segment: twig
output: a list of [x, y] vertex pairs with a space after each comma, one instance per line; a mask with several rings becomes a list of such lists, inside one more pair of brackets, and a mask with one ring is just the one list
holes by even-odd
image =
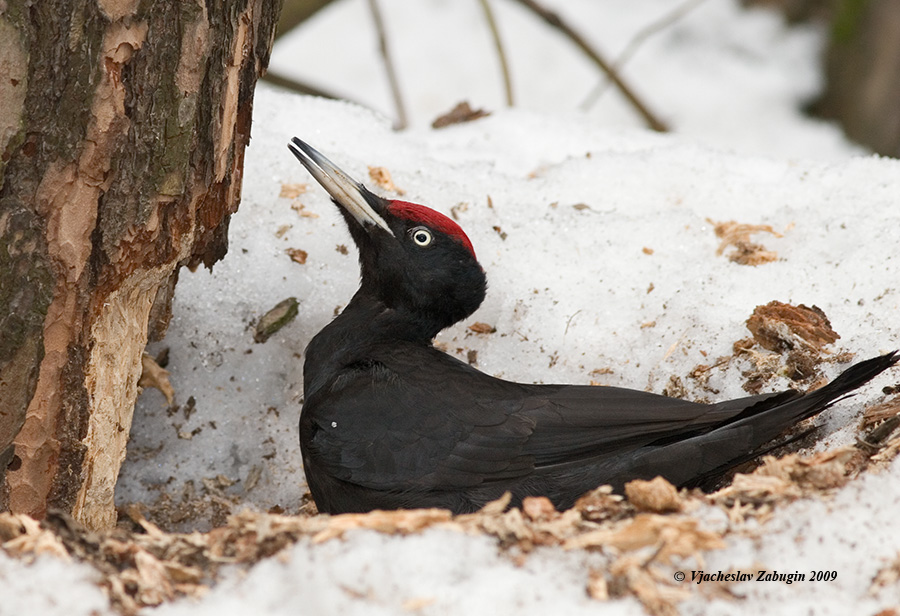
[[262, 80], [273, 85], [287, 89], [297, 93], [337, 100], [352, 100], [337, 94], [291, 78], [270, 70], [266, 74], [262, 76]]
[[626, 84], [611, 65], [577, 33], [567, 24], [562, 20], [558, 14], [539, 5], [533, 0], [516, 0], [521, 4], [536, 14], [549, 25], [559, 30], [577, 46], [601, 69], [618, 88], [635, 109], [642, 116], [649, 127], [660, 132], [667, 132], [667, 126], [658, 119]]
[[[653, 35], [675, 23], [707, 0], [688, 0], [677, 6], [674, 10], [646, 26], [633, 36], [623, 51], [616, 59], [613, 64], [614, 71], [618, 73], [644, 43], [648, 39]], [[588, 111], [606, 91], [610, 84], [610, 79], [606, 78], [599, 82], [581, 105], [582, 111]]]
[[281, 10], [276, 30], [275, 37], [277, 39], [291, 31], [311, 17], [324, 7], [333, 2], [333, 0], [311, 0], [293, 1], [289, 0], [284, 2]]
[[502, 72], [506, 97], [507, 106], [512, 107], [514, 103], [510, 72], [507, 58], [505, 51], [493, 13], [488, 0], [480, 0], [496, 49]]
[[383, 59], [392, 95], [397, 113], [397, 118], [394, 128], [397, 130], [401, 130], [407, 127], [408, 121], [397, 77], [392, 60], [387, 40], [386, 32], [380, 10], [376, 0], [369, 0], [369, 4], [376, 30], [378, 34], [380, 51]]

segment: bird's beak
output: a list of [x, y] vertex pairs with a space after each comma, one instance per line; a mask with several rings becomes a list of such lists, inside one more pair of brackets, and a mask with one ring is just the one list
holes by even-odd
[[364, 186], [351, 178], [327, 158], [312, 147], [294, 136], [288, 145], [289, 149], [317, 181], [331, 196], [333, 200], [363, 226], [374, 224], [393, 236], [394, 234], [384, 219], [372, 206], [366, 198], [367, 191]]

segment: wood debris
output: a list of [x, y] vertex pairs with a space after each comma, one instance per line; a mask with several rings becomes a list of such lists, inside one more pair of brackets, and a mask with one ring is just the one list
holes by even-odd
[[289, 248], [284, 251], [291, 259], [293, 261], [297, 263], [302, 265], [306, 263], [308, 256], [308, 252], [298, 248]]
[[318, 218], [319, 216], [317, 213], [307, 210], [304, 204], [298, 200], [294, 200], [290, 206], [299, 216], [306, 218]]
[[610, 571], [617, 581], [614, 587], [614, 596], [621, 596], [629, 593], [636, 597], [651, 616], [678, 616], [677, 603], [689, 597], [691, 591], [679, 586], [673, 586], [670, 580], [671, 576], [656, 567], [642, 565], [640, 558], [634, 555], [621, 558], [610, 567]]
[[625, 492], [629, 502], [639, 511], [660, 513], [681, 511], [684, 507], [684, 502], [677, 489], [669, 482], [660, 475], [652, 480], [634, 480], [625, 484]]
[[468, 329], [473, 332], [479, 334], [488, 334], [496, 332], [496, 328], [488, 323], [480, 322], [474, 322], [468, 326]]
[[455, 124], [473, 121], [491, 114], [483, 109], [473, 109], [467, 101], [462, 101], [455, 106], [452, 110], [436, 118], [432, 123], [432, 128], [439, 129]]
[[865, 430], [871, 428], [895, 417], [900, 416], [900, 394], [897, 394], [879, 404], [867, 408], [862, 417], [860, 428]]
[[387, 511], [377, 510], [362, 514], [344, 514], [331, 517], [327, 526], [312, 537], [313, 543], [320, 543], [343, 536], [347, 531], [361, 529], [374, 530], [388, 534], [408, 534], [417, 532], [441, 522], [449, 522], [453, 516], [449, 510], [432, 508], [432, 509], [399, 510]]
[[[735, 511], [740, 510], [740, 520], [746, 512], [764, 518], [770, 514], [775, 504], [792, 501], [843, 486], [849, 480], [848, 466], [857, 454], [854, 447], [842, 447], [806, 457], [790, 454], [780, 458], [765, 455], [762, 465], [749, 474], [739, 473], [735, 475], [730, 485], [708, 496], [711, 502]], [[741, 507], [751, 505], [746, 511]]]
[[796, 306], [776, 301], [772, 301], [765, 305], [757, 307], [747, 321], [747, 326], [753, 335], [754, 340], [762, 347], [775, 352], [783, 352], [800, 348], [821, 351], [825, 345], [833, 343], [841, 337], [832, 328], [830, 322], [824, 312], [815, 305], [811, 307], [801, 304]]
[[884, 565], [876, 574], [871, 581], [868, 591], [870, 595], [876, 595], [885, 588], [891, 586], [897, 586], [900, 581], [900, 553], [898, 553], [894, 560]]
[[260, 318], [255, 327], [254, 340], [259, 343], [263, 343], [278, 331], [293, 320], [298, 315], [298, 300], [292, 296], [279, 303]]
[[284, 198], [295, 199], [309, 190], [308, 184], [300, 183], [283, 183], [280, 189], [279, 198]]
[[722, 255], [726, 249], [731, 246], [735, 249], [727, 255], [730, 261], [743, 265], [750, 265], [754, 266], [774, 261], [778, 259], [776, 251], [770, 251], [760, 244], [754, 243], [749, 239], [752, 235], [763, 232], [771, 234], [777, 238], [784, 237], [769, 225], [755, 225], [740, 223], [735, 221], [717, 222], [707, 218], [707, 222], [713, 225], [715, 234], [721, 241], [716, 251], [716, 255]]
[[[585, 572], [584, 591], [598, 601], [631, 595], [639, 600], [650, 615], [673, 616], [678, 613], [678, 603], [695, 592], [706, 592], [710, 589], [672, 581], [675, 570], [704, 567], [704, 554], [725, 547], [725, 536], [732, 529], [710, 530], [688, 512], [701, 507], [720, 507], [728, 513], [732, 525], [740, 525], [749, 516], [763, 523], [780, 504], [827, 493], [847, 483], [852, 460], [861, 454], [858, 448], [844, 447], [805, 457], [793, 454], [778, 458], [768, 455], [753, 473], [736, 474], [731, 485], [709, 495], [678, 490], [662, 478], [625, 484], [627, 499], [603, 485], [581, 497], [570, 510], [559, 511], [544, 497], [525, 498], [519, 507], [511, 507], [512, 497], [508, 492], [476, 513], [457, 515], [443, 509], [376, 511], [364, 514], [319, 515], [311, 505], [308, 514], [292, 515], [246, 511], [231, 515], [210, 532], [168, 533], [152, 522], [135, 505], [122, 510], [131, 522], [101, 533], [86, 532], [72, 519], [52, 512], [42, 523], [25, 516], [0, 513], [0, 544], [7, 553], [25, 559], [46, 553], [90, 563], [100, 572], [103, 585], [115, 610], [127, 616], [180, 597], [200, 597], [210, 589], [223, 565], [248, 566], [271, 556], [289, 557], [284, 550], [304, 538], [313, 544], [342, 540], [348, 533], [363, 530], [395, 535], [415, 534], [433, 528], [490, 536], [519, 563], [538, 545], [599, 552], [609, 564]], [[202, 479], [205, 500], [219, 503], [226, 514], [236, 502], [227, 490], [236, 480], [221, 475]], [[870, 593], [896, 584], [900, 576], [899, 560], [885, 565], [872, 580]], [[431, 597], [412, 597], [404, 603], [404, 610], [417, 612], [431, 605]], [[891, 445], [900, 450], [900, 437]], [[194, 499], [186, 494], [178, 501]], [[883, 417], [878, 409], [870, 415]]]
[[27, 556], [29, 559], [43, 554], [53, 555], [67, 561], [70, 560], [69, 554], [60, 540], [55, 534], [42, 528], [37, 521], [26, 515], [7, 512], [0, 512], [0, 544], [7, 553], [14, 556]]
[[774, 376], [783, 376], [797, 383], [804, 383], [807, 389], [813, 389], [825, 383], [818, 368], [822, 362], [842, 362], [851, 360], [852, 356], [846, 353], [832, 354], [826, 347], [841, 338], [832, 328], [830, 322], [822, 310], [815, 306], [793, 305], [771, 300], [768, 304], [756, 307], [746, 323], [753, 337], [740, 340], [733, 344], [734, 357], [742, 357], [752, 362], [751, 368], [744, 372], [745, 382], [743, 388], [750, 393], [757, 394]]
[[165, 397], [168, 405], [173, 406], [175, 398], [175, 392], [169, 379], [170, 373], [159, 365], [153, 357], [146, 352], [142, 354], [142, 372], [138, 382], [138, 387], [145, 388], [149, 387], [158, 389]]
[[405, 191], [397, 187], [393, 181], [390, 173], [385, 167], [369, 166], [368, 171], [370, 179], [380, 187], [386, 190], [392, 191], [398, 195], [404, 195]]

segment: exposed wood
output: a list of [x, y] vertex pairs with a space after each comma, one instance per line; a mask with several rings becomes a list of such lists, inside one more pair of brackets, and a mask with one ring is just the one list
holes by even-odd
[[0, 83], [0, 228], [0, 347], [0, 462], [10, 460], [0, 498], [0, 506], [41, 518], [50, 507], [67, 510], [92, 529], [114, 524], [113, 489], [125, 451], [148, 332], [160, 335], [169, 319], [169, 306], [179, 266], [215, 263], [227, 251], [227, 221], [239, 204], [244, 149], [248, 142], [254, 85], [268, 60], [280, 3], [263, 0], [228, 0], [208, 6], [198, 0], [143, 2], [132, 0], [44, 0], [39, 3], [9, 0], [0, 9], [0, 68], [19, 77]]

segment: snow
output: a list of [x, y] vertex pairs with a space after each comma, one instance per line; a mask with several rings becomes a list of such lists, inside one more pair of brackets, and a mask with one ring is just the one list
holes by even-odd
[[[720, 147], [770, 155], [840, 159], [862, 150], [849, 145], [836, 126], [805, 118], [801, 107], [815, 97], [823, 84], [818, 62], [824, 41], [820, 27], [808, 25], [787, 28], [778, 13], [760, 9], [745, 10], [734, 0], [701, 0], [681, 18], [645, 36], [620, 73], [652, 111], [682, 134]], [[379, 2], [411, 124], [423, 128], [463, 99], [474, 106], [496, 111], [505, 105], [501, 72], [479, 1], [422, 0], [418, 2], [387, 1]], [[391, 116], [395, 113], [366, 0], [344, 0], [319, 11], [306, 25], [282, 37], [273, 54], [270, 69], [346, 96]], [[548, 113], [578, 115], [598, 85], [606, 84], [595, 66], [572, 44], [516, 3], [497, 0], [491, 3], [509, 61], [516, 107]], [[685, 3], [668, 0], [640, 0], [624, 3], [613, 0], [558, 0], [541, 3], [554, 9], [613, 63], [645, 29], [665, 21]], [[587, 114], [609, 126], [643, 126], [638, 116], [614, 88], [606, 88]]]
[[[369, 186], [367, 166], [385, 167], [408, 199], [457, 215], [489, 277], [488, 299], [476, 314], [437, 337], [450, 353], [476, 352], [479, 369], [508, 379], [530, 382], [604, 383], [660, 392], [670, 378], [730, 352], [753, 308], [772, 300], [820, 306], [842, 338], [833, 347], [862, 359], [900, 347], [899, 310], [900, 162], [860, 154], [833, 126], [805, 118], [797, 108], [821, 86], [816, 60], [823, 34], [812, 27], [788, 29], [772, 12], [740, 10], [735, 1], [709, 1], [644, 44], [624, 74], [678, 132], [666, 136], [646, 131], [617, 95], [609, 93], [587, 114], [575, 109], [595, 84], [596, 73], [562, 42], [509, 2], [493, 2], [512, 59], [520, 107], [504, 110], [490, 48], [477, 3], [382, 2], [413, 116], [412, 129], [394, 133], [389, 118], [358, 105], [290, 95], [263, 85], [257, 89], [252, 143], [247, 153], [242, 206], [231, 222], [229, 254], [211, 271], [181, 272], [169, 334], [150, 353], [167, 346], [178, 404], [196, 399], [195, 411], [170, 414], [159, 391], [146, 390], [139, 399], [116, 501], [154, 503], [162, 492], [177, 500], [190, 482], [222, 476], [224, 493], [248, 508], [298, 510], [306, 488], [297, 439], [304, 345], [354, 293], [358, 279], [355, 248], [332, 203], [285, 148], [289, 138], [298, 135]], [[201, 602], [182, 600], [153, 610], [160, 614], [312, 613], [391, 614], [585, 613], [643, 614], [633, 597], [599, 605], [585, 596], [587, 571], [605, 560], [595, 553], [541, 547], [518, 564], [490, 538], [433, 530], [405, 538], [359, 530], [317, 546], [306, 540], [244, 572], [231, 570]], [[871, 597], [867, 591], [874, 574], [900, 551], [893, 524], [900, 502], [900, 465], [878, 474], [864, 474], [826, 501], [808, 500], [781, 507], [755, 532], [728, 534], [726, 549], [705, 554], [705, 570], [837, 571], [837, 581], [810, 583], [745, 582], [731, 587], [743, 599], [731, 603], [696, 592], [679, 606], [684, 614], [728, 613], [817, 614], [873, 613], [900, 600], [896, 584]], [[277, 47], [272, 68], [285, 71], [299, 57], [297, 73], [389, 112], [364, 1], [348, 0], [334, 4]], [[42, 558], [30, 566], [0, 554], [1, 614], [24, 613], [8, 596], [41, 598], [28, 614], [109, 613], [87, 567]], [[672, 3], [656, 0], [619, 4], [583, 1], [559, 4], [613, 58], [636, 32], [672, 9]], [[783, 236], [754, 237], [779, 255], [777, 262], [748, 268], [719, 255], [712, 222], [729, 221], [770, 225]], [[895, 371], [819, 417], [824, 436], [818, 450], [854, 442], [860, 411], [898, 377]], [[263, 344], [253, 342], [253, 322], [290, 295], [299, 299], [299, 317]], [[740, 362], [714, 372], [709, 393], [685, 380], [690, 397], [724, 399], [745, 395]], [[464, 97], [493, 113], [479, 121], [432, 132], [429, 121]], [[280, 193], [283, 184], [310, 184], [298, 200], [313, 217], [300, 215]], [[208, 528], [209, 514], [181, 521], [181, 529]], [[497, 327], [494, 334], [475, 334], [465, 328], [477, 320]], [[308, 252], [305, 265], [290, 260], [288, 247]], [[726, 523], [712, 511], [702, 518], [706, 526]], [[826, 376], [834, 377], [845, 365], [827, 365]]]
[[0, 616], [19, 616], [25, 614], [44, 616], [93, 616], [112, 613], [106, 598], [98, 586], [99, 574], [87, 564], [68, 562], [46, 555], [29, 562], [13, 558], [0, 549]]

